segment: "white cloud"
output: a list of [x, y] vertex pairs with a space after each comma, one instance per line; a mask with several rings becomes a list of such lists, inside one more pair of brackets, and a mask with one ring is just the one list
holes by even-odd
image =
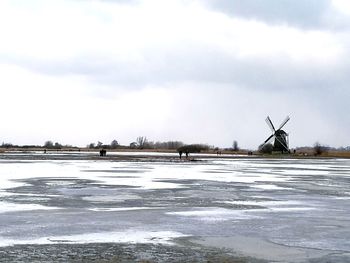
[[212, 12], [199, 5], [193, 4], [184, 4], [180, 1], [144, 1], [141, 5], [131, 6], [117, 5], [107, 2], [85, 1], [87, 2], [62, 1], [51, 3], [43, 2], [35, 7], [22, 7], [9, 3], [3, 6], [0, 18], [1, 31], [3, 36], [0, 46], [1, 53], [14, 55], [41, 60], [65, 61], [80, 56], [98, 55], [111, 57], [120, 62], [147, 64], [148, 54], [154, 55], [157, 51], [164, 55], [169, 52], [178, 50], [203, 48], [223, 51], [234, 56], [264, 56], [285, 55], [290, 58], [305, 61], [311, 58], [318, 60], [334, 58], [340, 55], [341, 49], [331, 33], [319, 31], [304, 31], [283, 25], [270, 26], [260, 22], [229, 17], [219, 13]]
[[333, 6], [337, 11], [346, 15], [350, 15], [350, 5], [349, 1], [345, 0], [332, 0], [332, 4]]

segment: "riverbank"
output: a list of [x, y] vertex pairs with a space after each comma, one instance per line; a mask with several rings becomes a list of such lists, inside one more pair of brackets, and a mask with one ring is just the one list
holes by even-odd
[[94, 150], [82, 151], [64, 150], [17, 150], [12, 149], [0, 152], [0, 159], [17, 160], [25, 159], [30, 160], [99, 160], [122, 161], [162, 161], [175, 162], [198, 161], [209, 159], [245, 159], [243, 158], [256, 159], [321, 159], [343, 158], [348, 159], [350, 158], [350, 153], [346, 152], [331, 152], [316, 156], [308, 154], [250, 154], [242, 152], [239, 153], [225, 152], [219, 154], [211, 152], [195, 153], [190, 154], [188, 159], [184, 156], [180, 159], [178, 152], [174, 151], [155, 151], [137, 150], [131, 151], [121, 150], [108, 150], [106, 156], [101, 157], [98, 150]]

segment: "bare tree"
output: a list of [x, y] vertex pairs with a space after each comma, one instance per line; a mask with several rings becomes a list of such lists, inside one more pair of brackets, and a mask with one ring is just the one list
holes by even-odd
[[316, 155], [320, 155], [328, 151], [329, 148], [323, 145], [322, 145], [318, 142], [317, 141], [314, 145], [314, 154]]
[[238, 151], [239, 150], [238, 143], [235, 139], [233, 142], [233, 151]]
[[147, 143], [147, 138], [143, 136], [138, 136], [140, 137], [137, 137], [136, 141], [138, 148], [143, 149]]

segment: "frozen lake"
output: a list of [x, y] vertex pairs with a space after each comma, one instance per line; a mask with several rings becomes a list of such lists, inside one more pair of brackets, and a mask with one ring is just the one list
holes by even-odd
[[[287, 159], [229, 158], [196, 156], [197, 162], [179, 161], [175, 154], [166, 154], [163, 159], [127, 159], [118, 161], [111, 159], [87, 158], [93, 153], [68, 153], [60, 158], [51, 158], [40, 153], [26, 154], [15, 153], [0, 155], [0, 260], [19, 262], [35, 261], [104, 260], [126, 261], [127, 255], [130, 260], [173, 261], [200, 261], [206, 259], [238, 259], [244, 262], [350, 262], [350, 159]], [[109, 251], [105, 255], [100, 251]]]

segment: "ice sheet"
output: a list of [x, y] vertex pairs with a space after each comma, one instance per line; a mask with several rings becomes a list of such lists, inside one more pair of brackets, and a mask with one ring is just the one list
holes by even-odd
[[190, 217], [201, 220], [206, 221], [222, 221], [233, 220], [253, 218], [259, 218], [258, 216], [246, 213], [249, 211], [241, 210], [234, 210], [222, 208], [217, 208], [213, 207], [213, 208], [200, 209], [189, 211], [185, 211], [169, 212], [165, 214], [186, 217]]
[[41, 210], [48, 210], [61, 209], [57, 207], [55, 207], [46, 206], [35, 204], [26, 204], [12, 203], [1, 201], [0, 202], [0, 213], [12, 212], [21, 211]]
[[[152, 160], [132, 161], [111, 161], [102, 158], [95, 161], [90, 160], [24, 161], [0, 161], [0, 212], [1, 234], [0, 243], [6, 246], [13, 244], [39, 244], [106, 242], [166, 242], [170, 238], [186, 235], [191, 235], [199, 237], [245, 235], [259, 236], [262, 240], [278, 241], [282, 246], [311, 244], [313, 240], [323, 240], [322, 247], [332, 242], [332, 249], [344, 248], [349, 236], [349, 181], [346, 173], [350, 168], [350, 161], [326, 160], [282, 160], [256, 159], [208, 160], [193, 162], [180, 162]], [[60, 206], [60, 210], [47, 212], [46, 209], [58, 209], [53, 206]], [[75, 233], [71, 237], [66, 233]]]
[[281, 190], [292, 189], [290, 188], [280, 187], [276, 185], [270, 184], [262, 184], [260, 185], [253, 185], [254, 188], [257, 188], [267, 190]]
[[44, 237], [33, 239], [18, 239], [14, 240], [12, 239], [0, 238], [0, 246], [4, 247], [5, 246], [19, 245], [32, 244], [59, 244], [63, 243], [74, 244], [97, 243], [142, 243], [165, 244], [172, 245], [173, 243], [171, 241], [176, 238], [188, 236], [179, 232], [171, 231], [155, 231], [155, 232], [139, 230], [128, 230], [124, 232], [112, 232], [90, 233], [83, 234], [77, 235], [56, 236]]
[[147, 210], [154, 209], [158, 209], [160, 208], [144, 207], [117, 207], [113, 208], [105, 207], [100, 208], [102, 207], [98, 208], [91, 208], [87, 210], [99, 212], [101, 211], [116, 212], [117, 212], [138, 210]]

